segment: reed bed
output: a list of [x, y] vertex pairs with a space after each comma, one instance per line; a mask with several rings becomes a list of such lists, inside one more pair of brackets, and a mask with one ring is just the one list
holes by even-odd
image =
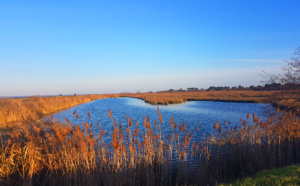
[[225, 91], [205, 91], [183, 92], [170, 92], [148, 93], [136, 93], [120, 94], [120, 97], [135, 97], [144, 100], [148, 103], [155, 105], [164, 105], [178, 103], [182, 103], [191, 100], [197, 100], [204, 101], [202, 100], [211, 101], [227, 101], [250, 102], [268, 102], [270, 97], [280, 91], [263, 91], [241, 90], [231, 90]]
[[[250, 114], [236, 126], [227, 121], [223, 123], [217, 121], [213, 126], [213, 133], [202, 141], [196, 141], [195, 135], [198, 127], [191, 131], [185, 123], [177, 124], [172, 118], [170, 123], [164, 123], [158, 107], [158, 118], [151, 121], [149, 117], [145, 115], [143, 123], [137, 123], [127, 116], [127, 123], [123, 124], [115, 120], [112, 113], [108, 110], [108, 114], [112, 121], [112, 130], [106, 131], [98, 124], [87, 122], [83, 123], [81, 127], [71, 123], [66, 117], [64, 125], [52, 118], [46, 122], [36, 122], [29, 124], [24, 124], [10, 132], [8, 137], [1, 136], [0, 159], [0, 184], [13, 185], [183, 185], [187, 184], [198, 185], [214, 185], [218, 183], [232, 181], [240, 177], [251, 175], [263, 169], [283, 166], [300, 162], [300, 119], [292, 113], [279, 111], [274, 115], [269, 117], [267, 121], [261, 121], [259, 117], [254, 114]], [[166, 133], [160, 129], [162, 125], [170, 125], [170, 131]], [[93, 125], [97, 126], [99, 133], [94, 133], [92, 129]], [[75, 110], [74, 114], [78, 120], [78, 115]]]
[[215, 101], [238, 102], [243, 102], [266, 103], [271, 103], [277, 107], [278, 106], [284, 109], [291, 109], [299, 115], [300, 113], [300, 89], [296, 90], [291, 90], [269, 91], [264, 91], [242, 90], [234, 90], [212, 91], [206, 91], [184, 92], [170, 92], [148, 93], [134, 93], [120, 94], [120, 97], [132, 97], [144, 100], [146, 102], [153, 105], [165, 105], [172, 104], [183, 103], [187, 101]]
[[45, 97], [37, 96], [32, 96], [28, 98], [19, 99], [15, 99], [5, 98], [0, 99], [0, 128], [12, 127], [19, 124], [18, 122], [31, 121], [35, 121], [43, 118], [44, 115], [68, 108], [80, 104], [92, 101], [97, 99], [113, 97], [118, 97], [118, 95], [111, 94], [107, 95], [88, 95], [66, 96]]

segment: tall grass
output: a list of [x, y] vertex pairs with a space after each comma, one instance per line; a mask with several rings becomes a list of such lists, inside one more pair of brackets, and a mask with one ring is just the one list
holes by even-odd
[[[217, 183], [231, 181], [240, 177], [247, 176], [263, 169], [283, 166], [300, 162], [300, 146], [299, 142], [300, 132], [300, 122], [298, 117], [291, 113], [278, 112], [273, 116], [269, 117], [268, 121], [261, 121], [258, 116], [248, 114], [246, 119], [240, 121], [240, 127], [230, 127], [230, 122], [221, 123], [216, 122], [213, 127], [215, 131], [203, 141], [195, 141], [196, 128], [191, 132], [185, 123], [177, 124], [172, 118], [169, 124], [164, 123], [158, 107], [158, 119], [151, 121], [147, 115], [142, 123], [133, 122], [127, 115], [127, 124], [118, 123], [113, 117], [113, 113], [107, 111], [112, 121], [112, 131], [105, 131], [99, 124], [95, 124], [100, 132], [96, 134], [92, 129], [94, 123], [86, 122], [82, 124], [83, 128], [77, 125], [71, 124], [69, 120], [65, 117], [65, 124], [58, 123], [54, 118], [47, 122], [37, 122], [30, 124], [23, 124], [20, 128], [16, 128], [9, 134], [9, 138], [1, 137], [0, 160], [0, 180], [2, 184], [31, 185], [55, 185], [59, 184], [66, 185], [176, 185], [190, 184], [199, 185], [213, 185]], [[171, 132], [166, 135], [161, 129], [161, 125], [170, 125]], [[143, 125], [142, 129], [137, 125]], [[74, 111], [74, 115], [79, 115]]]
[[120, 94], [121, 97], [133, 97], [141, 99], [148, 103], [155, 105], [164, 105], [180, 103], [193, 100], [206, 101], [217, 101], [244, 102], [267, 103], [271, 103], [277, 107], [278, 106], [282, 108], [288, 108], [296, 112], [299, 116], [300, 112], [300, 89], [296, 90], [271, 91], [260, 91], [246, 90], [212, 91], [208, 91], [186, 92], [175, 92], [169, 93], [171, 92], [149, 93], [134, 93]]
[[134, 93], [120, 94], [121, 97], [134, 97], [145, 100], [148, 103], [156, 105], [162, 105], [178, 103], [182, 103], [191, 100], [199, 100], [204, 101], [202, 100], [213, 101], [228, 101], [251, 102], [266, 102], [270, 101], [271, 96], [279, 91], [263, 91], [241, 90], [231, 90], [229, 91], [207, 91], [185, 92], [173, 92], [145, 93]]
[[37, 96], [33, 96], [28, 98], [20, 99], [0, 99], [0, 128], [11, 127], [17, 124], [12, 122], [36, 121], [43, 118], [45, 114], [56, 112], [63, 109], [69, 108], [73, 106], [91, 101], [98, 99], [112, 97], [118, 97], [118, 95], [109, 94], [111, 95], [87, 95], [67, 96], [45, 97]]

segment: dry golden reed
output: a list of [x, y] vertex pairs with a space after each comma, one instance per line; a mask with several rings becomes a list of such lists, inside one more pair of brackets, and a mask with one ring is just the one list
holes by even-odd
[[165, 105], [172, 104], [183, 103], [187, 101], [196, 101], [194, 100], [203, 101], [227, 101], [244, 102], [267, 103], [271, 103], [278, 106], [291, 109], [295, 112], [300, 113], [300, 99], [299, 101], [300, 93], [300, 89], [296, 90], [272, 91], [264, 91], [242, 90], [204, 91], [188, 92], [170, 92], [164, 91], [166, 92], [152, 93], [130, 93], [120, 94], [120, 97], [133, 97], [141, 99], [148, 103], [155, 105]]
[[[108, 179], [117, 180], [118, 185], [144, 183], [142, 177], [148, 180], [155, 180], [155, 184], [161, 185], [168, 184], [175, 184], [179, 185], [189, 183], [194, 184], [199, 182], [189, 182], [195, 179], [188, 176], [189, 171], [184, 163], [179, 169], [173, 162], [181, 162], [196, 161], [198, 166], [203, 166], [196, 172], [207, 178], [202, 170], [215, 174], [216, 164], [226, 165], [225, 161], [240, 159], [237, 164], [227, 167], [242, 166], [240, 172], [244, 170], [243, 160], [249, 158], [249, 154], [254, 155], [242, 148], [246, 147], [258, 155], [268, 152], [274, 163], [266, 162], [266, 158], [251, 159], [251, 162], [247, 161], [248, 166], [252, 169], [258, 170], [262, 168], [260, 164], [267, 166], [284, 165], [283, 160], [287, 152], [289, 162], [293, 162], [299, 155], [300, 121], [298, 116], [290, 112], [281, 112], [279, 108], [275, 114], [269, 117], [267, 121], [262, 121], [258, 115], [248, 113], [245, 120], [241, 119], [239, 124], [233, 124], [228, 121], [222, 122], [216, 121], [212, 128], [212, 133], [208, 136], [197, 136], [198, 126], [193, 129], [184, 122], [179, 127], [172, 117], [170, 121], [170, 132], [166, 133], [161, 128], [163, 124], [161, 111], [157, 108], [157, 119], [151, 122], [149, 115], [144, 117], [143, 126], [133, 125], [130, 117], [127, 115], [127, 125], [123, 126], [121, 122], [117, 123], [109, 109], [107, 114], [111, 119], [112, 130], [105, 133], [104, 129], [97, 122], [97, 135], [92, 129], [93, 125], [91, 121], [82, 123], [82, 127], [72, 124], [66, 117], [64, 125], [51, 117], [51, 121], [24, 123], [14, 129], [5, 136], [1, 135], [0, 160], [0, 181], [32, 180], [36, 177], [50, 178], [54, 175], [66, 176], [77, 175], [92, 175], [86, 180], [96, 179], [95, 184], [101, 179], [101, 183], [106, 185]], [[125, 179], [111, 179], [120, 174], [129, 176]], [[228, 154], [228, 148], [235, 157], [223, 160]], [[281, 144], [289, 150], [281, 150]], [[79, 118], [78, 112], [74, 111], [74, 115]], [[281, 162], [276, 162], [278, 157], [282, 158]], [[173, 173], [174, 169], [178, 171], [174, 177]], [[195, 139], [206, 139], [200, 142]], [[90, 121], [90, 112], [87, 113]], [[260, 168], [255, 169], [254, 165]], [[238, 151], [241, 147], [242, 151]]]
[[[65, 118], [67, 124], [62, 124], [55, 121], [36, 123], [29, 125], [22, 125], [21, 128], [13, 130], [10, 134], [10, 138], [2, 143], [1, 151], [0, 177], [7, 178], [11, 175], [16, 174], [25, 179], [39, 173], [42, 169], [48, 169], [49, 173], [59, 171], [65, 174], [80, 171], [85, 171], [97, 169], [104, 170], [122, 171], [134, 168], [141, 163], [146, 163], [148, 166], [154, 163], [165, 164], [173, 159], [182, 160], [186, 160], [190, 156], [203, 156], [207, 159], [211, 159], [211, 145], [216, 144], [220, 146], [228, 144], [232, 145], [241, 144], [261, 144], [263, 140], [268, 144], [279, 144], [286, 140], [290, 141], [295, 140], [299, 140], [300, 134], [300, 125], [299, 118], [291, 113], [283, 113], [279, 112], [274, 116], [269, 118], [267, 122], [262, 122], [253, 114], [253, 122], [250, 124], [250, 114], [247, 115], [247, 119], [241, 122], [241, 126], [225, 130], [216, 122], [214, 126], [213, 138], [208, 137], [202, 144], [197, 143], [193, 140], [194, 135], [184, 123], [176, 130], [173, 119], [170, 120], [171, 133], [163, 137], [161, 131], [151, 126], [149, 117], [145, 118], [144, 132], [132, 127], [131, 120], [127, 115], [128, 128], [124, 131], [121, 123], [117, 124], [113, 119], [110, 145], [103, 141], [104, 129], [99, 127], [100, 131], [97, 136], [93, 134], [92, 128], [92, 123], [83, 123], [84, 131], [78, 126], [71, 124], [69, 120]], [[162, 125], [161, 118], [161, 113], [158, 112], [159, 116], [158, 125]], [[108, 111], [109, 116], [112, 117], [111, 111]], [[223, 126], [229, 124], [229, 122], [225, 122]], [[180, 132], [184, 132], [183, 137]]]
[[17, 124], [12, 122], [36, 121], [43, 118], [47, 114], [53, 113], [73, 106], [91, 101], [98, 99], [112, 97], [118, 97], [118, 95], [111, 94], [109, 95], [87, 95], [67, 96], [45, 97], [38, 96], [34, 96], [27, 98], [14, 99], [10, 99], [6, 98], [0, 99], [0, 128], [7, 127], [11, 127]]

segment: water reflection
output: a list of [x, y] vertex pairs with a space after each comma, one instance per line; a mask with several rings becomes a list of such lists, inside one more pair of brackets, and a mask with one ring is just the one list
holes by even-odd
[[[245, 119], [248, 113], [254, 113], [263, 120], [266, 120], [270, 113], [273, 113], [277, 110], [269, 104], [246, 103], [224, 102], [196, 101], [191, 101], [186, 103], [171, 105], [160, 105], [159, 108], [162, 114], [163, 122], [162, 129], [164, 134], [168, 134], [171, 129], [169, 122], [171, 117], [180, 125], [185, 122], [190, 131], [195, 132], [199, 139], [206, 138], [206, 136], [211, 134], [213, 125], [218, 119], [221, 123], [228, 120], [232, 122], [231, 126], [239, 125], [240, 118]], [[136, 120], [139, 124], [139, 129], [143, 129], [143, 124], [144, 116], [149, 115], [152, 127], [154, 124], [154, 120], [159, 121], [157, 111], [157, 106], [151, 105], [146, 103], [142, 100], [133, 98], [108, 98], [94, 101], [73, 107], [69, 109], [60, 112], [53, 115], [54, 118], [61, 122], [65, 122], [64, 117], [68, 118], [70, 121], [76, 125], [80, 125], [84, 122], [93, 122], [93, 131], [97, 133], [99, 130], [96, 126], [96, 122], [107, 131], [111, 131], [112, 127], [112, 121], [108, 114], [107, 110], [111, 111], [113, 116], [117, 122], [121, 122], [123, 126], [127, 127], [127, 121], [126, 114], [130, 117], [132, 122], [135, 124]], [[73, 113], [75, 109], [79, 116], [78, 121]], [[89, 121], [87, 114], [89, 110], [91, 117], [91, 121]], [[194, 131], [197, 125], [199, 126], [199, 131]], [[110, 134], [106, 140], [110, 140]]]

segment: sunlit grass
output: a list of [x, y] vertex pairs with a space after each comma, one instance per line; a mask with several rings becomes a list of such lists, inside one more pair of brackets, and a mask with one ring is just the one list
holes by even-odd
[[[300, 124], [298, 116], [290, 112], [282, 112], [278, 109], [276, 114], [269, 117], [267, 121], [261, 121], [260, 117], [249, 113], [246, 118], [241, 120], [239, 125], [232, 126], [230, 121], [222, 121], [212, 124], [213, 132], [208, 136], [196, 136], [198, 127], [191, 129], [184, 123], [176, 123], [172, 117], [170, 123], [164, 123], [158, 107], [157, 118], [144, 117], [144, 123], [138, 123], [127, 116], [127, 123], [123, 124], [114, 120], [113, 114], [108, 110], [108, 114], [111, 119], [112, 130], [104, 130], [101, 126], [90, 121], [90, 114], [87, 113], [89, 121], [82, 124], [82, 127], [73, 124], [65, 117], [65, 123], [60, 123], [51, 117], [51, 121], [41, 121], [44, 115], [79, 104], [97, 99], [109, 97], [117, 97], [120, 95], [90, 95], [86, 96], [52, 97], [46, 98], [38, 96], [22, 99], [0, 99], [0, 137], [1, 141], [0, 154], [0, 184], [6, 184], [19, 183], [19, 185], [37, 185], [44, 184], [55, 185], [59, 182], [65, 185], [176, 185], [188, 184], [213, 185], [219, 183], [228, 183], [238, 178], [252, 175], [262, 170], [300, 163]], [[288, 106], [297, 112], [299, 101], [299, 92], [253, 91], [212, 91], [205, 92], [163, 93], [124, 94], [120, 96], [136, 97], [144, 100], [152, 104], [173, 104], [193, 100], [233, 101], [252, 102], [272, 102]], [[161, 131], [162, 125], [169, 125], [169, 131]], [[97, 126], [97, 133], [92, 130], [93, 125]], [[74, 112], [75, 117], [79, 119], [78, 113]], [[12, 127], [14, 121], [20, 121]], [[207, 139], [200, 141], [195, 139]]]
[[47, 114], [51, 113], [56, 112], [63, 109], [69, 108], [76, 105], [88, 102], [94, 100], [103, 98], [114, 97], [118, 97], [118, 95], [109, 94], [111, 95], [87, 95], [67, 96], [45, 97], [37, 96], [33, 96], [28, 98], [18, 99], [0, 99], [0, 128], [17, 126], [21, 123], [15, 123], [18, 122], [31, 121], [35, 121], [43, 118]]
[[[54, 119], [47, 122], [35, 122], [31, 124], [24, 124], [10, 132], [8, 137], [1, 137], [0, 158], [0, 177], [3, 182], [9, 184], [15, 182], [26, 184], [52, 182], [50, 183], [63, 182], [67, 184], [80, 184], [142, 185], [199, 184], [204, 185], [230, 181], [243, 176], [255, 173], [266, 168], [271, 168], [296, 163], [300, 158], [300, 146], [299, 142], [300, 132], [300, 119], [291, 113], [283, 113], [278, 110], [276, 115], [269, 117], [267, 121], [261, 121], [259, 117], [254, 114], [248, 114], [246, 118], [241, 120], [239, 127], [230, 127], [230, 122], [217, 122], [213, 125], [214, 131], [203, 141], [195, 141], [197, 128], [190, 130], [185, 123], [178, 124], [172, 118], [169, 124], [163, 122], [161, 112], [157, 109], [158, 117], [152, 120], [146, 115], [143, 123], [133, 122], [127, 115], [127, 123], [123, 124], [114, 120], [113, 113], [107, 112], [112, 121], [112, 130], [105, 131], [100, 125], [89, 122], [82, 123], [82, 127], [72, 124], [66, 117], [65, 124], [59, 123]], [[170, 133], [163, 133], [161, 125], [170, 125]], [[97, 126], [99, 133], [95, 133], [92, 129], [93, 125]], [[190, 161], [194, 164], [194, 168], [190, 168]], [[75, 116], [79, 114], [74, 112]]]
[[175, 92], [169, 93], [170, 92], [155, 93], [138, 93], [124, 94], [120, 94], [120, 96], [130, 97], [134, 97], [142, 99], [151, 104], [161, 104], [163, 105], [168, 104], [181, 103], [192, 100], [196, 100], [217, 101], [229, 101], [252, 102], [267, 102], [272, 95], [276, 93], [276, 91], [265, 91], [235, 90], [228, 91], [207, 91], [185, 92]]
[[281, 168], [274, 169], [270, 170], [266, 170], [258, 173], [255, 176], [251, 177], [243, 178], [238, 180], [232, 184], [227, 184], [232, 186], [239, 185], [247, 186], [260, 185], [300, 185], [300, 166], [299, 164], [297, 165], [293, 165]]
[[276, 91], [263, 91], [241, 90], [231, 90], [227, 91], [207, 91], [185, 92], [175, 92], [169, 93], [171, 92], [151, 93], [136, 93], [120, 94], [120, 96], [127, 97], [133, 97], [141, 99], [148, 103], [155, 105], [165, 105], [172, 104], [183, 103], [187, 101], [192, 101], [196, 100], [201, 101], [215, 101], [238, 102], [243, 102], [266, 103], [271, 103], [277, 106], [284, 108], [288, 108], [293, 110], [296, 112], [300, 113], [300, 102], [299, 98], [300, 94], [300, 90]]

